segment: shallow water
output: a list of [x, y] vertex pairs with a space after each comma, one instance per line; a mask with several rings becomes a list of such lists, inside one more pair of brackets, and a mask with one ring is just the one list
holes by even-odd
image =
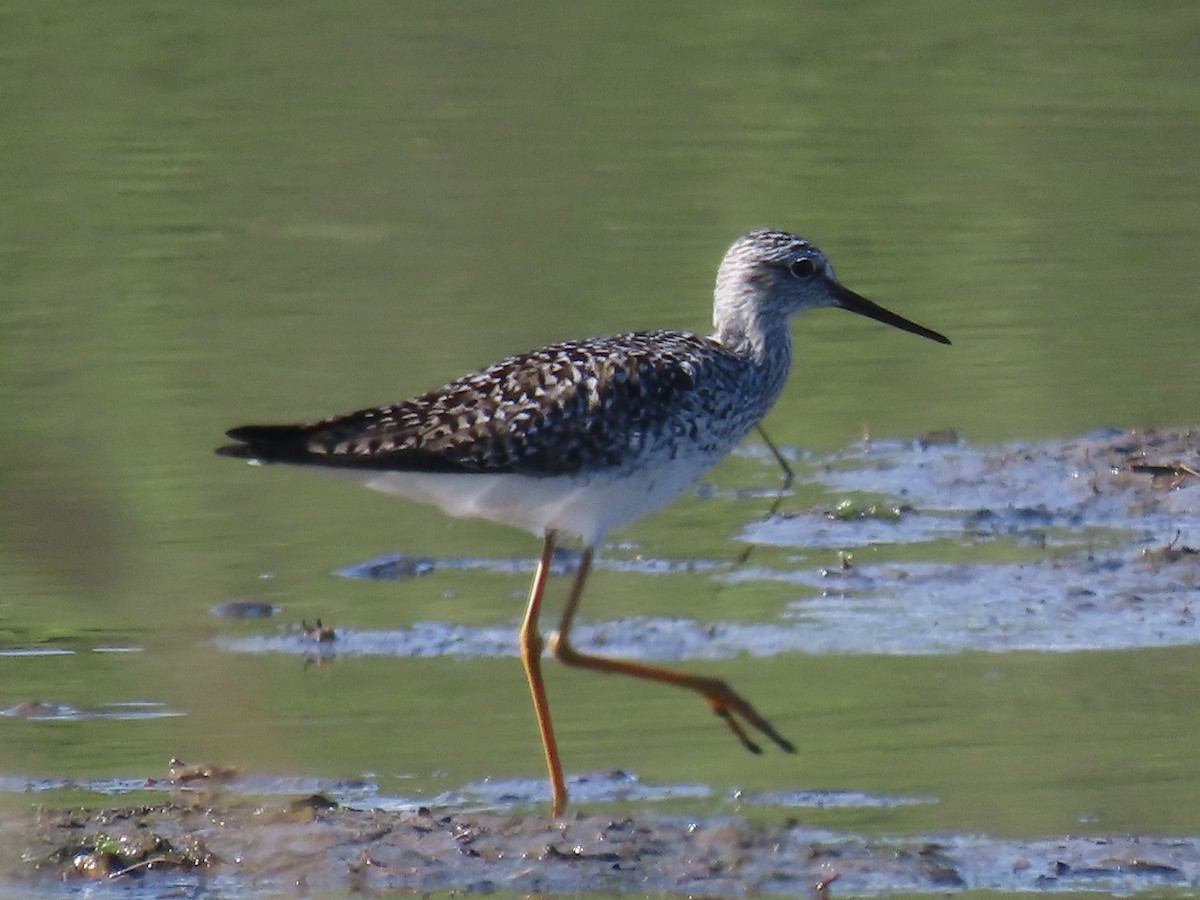
[[[717, 831], [801, 821], [820, 832], [786, 830], [787, 839], [835, 849], [832, 866], [744, 868], [732, 882], [711, 872], [691, 889], [721, 895], [732, 884], [790, 894], [836, 872], [842, 891], [863, 894], [955, 886], [997, 890], [1126, 890], [1163, 885], [1195, 888], [1197, 724], [1190, 701], [1196, 685], [1196, 621], [1191, 609], [1200, 581], [1200, 521], [1189, 499], [1200, 483], [1190, 471], [1194, 432], [1103, 433], [1067, 442], [981, 450], [959, 443], [934, 449], [911, 442], [880, 443], [794, 461], [801, 487], [774, 512], [745, 526], [750, 558], [664, 560], [618, 546], [597, 570], [598, 583], [617, 577], [655, 586], [656, 603], [679, 581], [692, 597], [701, 583], [728, 602], [728, 592], [787, 591], [759, 620], [630, 617], [581, 622], [578, 642], [614, 655], [673, 660], [728, 676], [800, 744], [799, 756], [750, 757], [737, 750], [695, 701], [637, 685], [614, 693], [607, 680], [551, 669], [551, 690], [575, 807], [634, 819], [670, 840], [685, 840], [669, 818], [681, 812]], [[203, 679], [206, 704], [177, 720], [186, 727], [140, 732], [88, 733], [89, 751], [119, 757], [125, 776], [69, 777], [67, 747], [43, 730], [53, 724], [179, 716], [164, 704], [103, 702], [85, 708], [30, 698], [3, 711], [15, 746], [60, 761], [55, 774], [39, 775], [35, 758], [0, 779], [11, 812], [25, 796], [39, 803], [108, 804], [115, 798], [153, 804], [154, 834], [193, 829], [173, 804], [181, 791], [200, 791], [201, 803], [237, 804], [240, 797], [317, 794], [344, 809], [418, 815], [430, 808], [475, 828], [499, 811], [530, 822], [518, 840], [557, 840], [558, 825], [543, 817], [548, 791], [523, 703], [514, 637], [517, 616], [485, 626], [419, 619], [406, 629], [299, 625], [274, 603], [242, 599], [243, 619], [216, 605], [213, 634], [181, 655], [221, 661], [211, 677], [242, 684], [237, 672], [275, 679], [276, 708], [249, 715], [246, 690], [214, 696]], [[483, 576], [523, 583], [533, 559], [392, 555], [338, 570], [350, 585], [400, 587]], [[527, 868], [459, 866], [429, 863], [377, 873], [384, 884], [463, 888], [483, 879], [509, 888], [543, 883]], [[220, 757], [221, 765], [173, 763], [170, 776], [151, 760], [190, 733], [193, 746], [255, 746], [250, 763]], [[256, 822], [233, 815], [207, 836], [214, 847], [274, 844]], [[322, 864], [327, 824], [318, 824], [304, 868], [332, 889], [349, 886], [335, 857]], [[43, 654], [16, 649], [13, 661], [126, 661], [129, 678], [148, 652]], [[1006, 478], [1013, 497], [1039, 496], [1039, 506], [979, 506], [985, 471]], [[936, 866], [918, 851], [912, 870], [883, 863], [888, 846], [939, 846]], [[52, 853], [53, 830], [21, 839], [28, 866]], [[836, 485], [843, 502], [795, 506], [799, 492]], [[685, 501], [701, 510], [734, 496], [717, 485]], [[264, 865], [292, 879], [294, 871], [238, 852], [243, 879]], [[559, 890], [587, 890], [590, 878], [582, 868], [556, 882]], [[202, 741], [187, 725], [197, 722], [222, 730]], [[823, 567], [831, 531], [844, 550]], [[407, 764], [379, 770], [380, 749]], [[1144, 835], [1137, 847], [1111, 848], [1129, 833]], [[512, 776], [496, 763], [512, 754], [521, 761]], [[882, 477], [905, 485], [893, 496], [879, 490]], [[575, 563], [569, 550], [555, 562], [560, 577]], [[624, 772], [598, 768], [617, 758], [632, 761]], [[635, 882], [609, 877], [610, 890], [630, 890]], [[489, 769], [486, 779], [469, 776], [474, 759]], [[931, 541], [928, 517], [945, 519]], [[755, 832], [767, 847], [783, 835]]]
[[[775, 515], [750, 523], [738, 538], [758, 549], [758, 556], [735, 562], [712, 559], [664, 560], [638, 555], [598, 560], [597, 570], [656, 575], [697, 572], [729, 585], [782, 584], [805, 591], [766, 622], [710, 622], [642, 616], [579, 626], [580, 642], [618, 655], [670, 660], [788, 653], [951, 653], [968, 651], [1127, 649], [1196, 644], [1200, 633], [1192, 605], [1200, 585], [1200, 478], [1186, 474], [1170, 489], [1154, 489], [1151, 476], [1130, 471], [1131, 440], [1111, 430], [1067, 444], [1023, 445], [982, 451], [962, 445], [929, 449], [916, 442], [878, 443], [804, 461], [801, 475], [845, 496], [888, 498], [882, 502], [848, 501]], [[224, 649], [350, 657], [367, 654], [426, 656], [516, 656], [512, 624], [477, 628], [444, 622], [419, 622], [409, 629], [386, 631], [341, 630], [336, 642], [320, 643], [299, 629], [218, 640]], [[392, 554], [342, 569], [338, 575], [385, 580], [450, 571], [530, 572], [536, 560], [435, 559]], [[1182, 434], [1136, 450], [1165, 462], [1193, 456], [1194, 435]], [[830, 568], [796, 565], [805, 557], [829, 548], [841, 551], [839, 566]], [[789, 551], [785, 566], [759, 564], [765, 548]], [[560, 575], [573, 568], [575, 555], [567, 552], [553, 569]]]
[[[550, 667], [550, 692], [570, 773], [625, 771], [648, 786], [700, 785], [707, 793], [661, 801], [696, 815], [726, 813], [729, 796], [937, 797], [937, 804], [807, 809], [802, 818], [846, 835], [1198, 834], [1195, 593], [1196, 489], [1188, 480], [1156, 492], [1086, 448], [1114, 442], [1096, 429], [1194, 424], [1200, 184], [1192, 175], [1200, 121], [1194, 71], [1196, 11], [1107, 2], [1074, 8], [980, 10], [942, 1], [865, 9], [811, 8], [781, 23], [776, 6], [752, 2], [678, 15], [650, 4], [541, 10], [433, 3], [201, 7], [116, 1], [87, 7], [17, 4], [0, 13], [0, 198], [0, 368], [0, 773], [5, 809], [55, 802], [109, 802], [99, 786], [160, 779], [171, 757], [206, 760], [284, 783], [370, 783], [377, 795], [426, 802], [489, 780], [541, 782], [540, 753], [512, 640], [537, 542], [295, 472], [251, 470], [211, 456], [223, 430], [244, 421], [307, 418], [413, 394], [507, 354], [559, 338], [668, 326], [705, 330], [714, 268], [730, 240], [757, 224], [792, 228], [819, 242], [848, 285], [955, 340], [948, 349], [840, 313], [812, 314], [795, 323], [797, 369], [767, 428], [803, 473], [772, 516], [778, 473], [755, 441], [682, 501], [611, 540], [583, 605], [587, 641], [727, 677], [802, 748], [798, 756], [747, 757], [693, 699]], [[901, 439], [949, 426], [963, 439], [924, 447]], [[318, 618], [337, 635], [327, 647], [302, 635]], [[1185, 437], [1165, 461], [1196, 460]]]

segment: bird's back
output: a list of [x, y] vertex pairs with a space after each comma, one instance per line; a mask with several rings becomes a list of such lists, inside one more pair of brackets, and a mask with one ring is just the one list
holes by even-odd
[[558, 476], [636, 468], [655, 455], [723, 456], [753, 427], [773, 401], [777, 389], [746, 392], [758, 376], [751, 365], [710, 338], [684, 332], [656, 331], [561, 343], [514, 356], [403, 403], [367, 409], [305, 425], [256, 425], [233, 428], [227, 435], [240, 443], [218, 449], [223, 455], [311, 466], [397, 471]]

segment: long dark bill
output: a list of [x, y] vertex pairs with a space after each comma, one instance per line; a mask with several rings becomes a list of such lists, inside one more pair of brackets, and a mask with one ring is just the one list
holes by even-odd
[[896, 314], [836, 283], [834, 289], [840, 308], [868, 317], [895, 327], [947, 345], [952, 342], [940, 333], [924, 327]]

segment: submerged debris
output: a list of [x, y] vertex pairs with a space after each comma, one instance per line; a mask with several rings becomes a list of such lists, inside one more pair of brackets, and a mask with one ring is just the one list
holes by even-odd
[[312, 626], [308, 625], [307, 620], [302, 620], [300, 627], [300, 634], [305, 640], [312, 641], [321, 644], [333, 642], [337, 639], [337, 633], [333, 627], [323, 625], [322, 620], [318, 618]]
[[936, 446], [950, 446], [960, 444], [960, 437], [957, 431], [952, 428], [930, 430], [917, 439], [917, 443], [922, 449], [926, 449]]
[[17, 718], [37, 719], [75, 717], [78, 711], [66, 704], [58, 704], [40, 700], [30, 699], [18, 703], [13, 706], [0, 711], [0, 715]]
[[1200, 559], [1200, 550], [1178, 543], [1181, 533], [1177, 531], [1173, 539], [1161, 548], [1142, 548], [1142, 559], [1153, 565], [1178, 562], [1185, 559]]
[[[138, 878], [168, 872], [190, 872], [215, 866], [219, 860], [198, 836], [175, 833], [171, 839], [155, 829], [166, 807], [122, 809], [58, 814], [39, 828], [39, 837], [45, 841], [57, 830], [70, 833], [70, 838], [41, 853], [27, 852], [26, 859], [35, 874], [56, 876], [58, 880], [112, 880], [124, 878]], [[174, 832], [176, 823], [164, 823]]]
[[246, 619], [269, 618], [277, 614], [281, 611], [279, 607], [265, 601], [243, 599], [224, 602], [211, 608], [210, 613], [218, 618], [237, 619]]
[[896, 505], [884, 503], [874, 503], [862, 505], [848, 499], [844, 499], [837, 504], [834, 509], [826, 513], [827, 517], [836, 521], [851, 521], [865, 519], [871, 519], [890, 522], [899, 522], [902, 516], [913, 511], [912, 507], [907, 505]]
[[1150, 474], [1152, 478], [1152, 485], [1157, 488], [1173, 489], [1182, 485], [1188, 477], [1195, 478], [1200, 478], [1200, 470], [1186, 463], [1179, 462], [1170, 464], [1131, 463], [1130, 471], [1141, 474]]
[[37, 699], [28, 699], [20, 702], [9, 708], [0, 711], [0, 716], [33, 720], [59, 721], [106, 720], [140, 720], [179, 717], [182, 713], [168, 708], [156, 701], [126, 701], [112, 702], [89, 708], [76, 707], [65, 703], [58, 703]]
[[429, 558], [399, 553], [388, 555], [337, 570], [335, 574], [343, 577], [358, 578], [386, 581], [401, 581], [419, 577], [432, 573], [436, 566], [435, 561]]
[[243, 774], [241, 770], [235, 767], [221, 766], [203, 763], [197, 764], [188, 764], [176, 758], [171, 758], [169, 765], [168, 783], [181, 787], [193, 787], [201, 784], [210, 785], [232, 781]]

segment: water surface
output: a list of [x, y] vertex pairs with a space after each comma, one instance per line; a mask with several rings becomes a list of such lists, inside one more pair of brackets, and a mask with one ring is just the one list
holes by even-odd
[[[331, 662], [228, 649], [317, 619], [354, 635], [428, 624], [509, 632], [518, 618], [536, 540], [295, 472], [250, 470], [210, 454], [225, 428], [248, 421], [304, 418], [405, 397], [510, 353], [561, 338], [667, 326], [706, 330], [714, 268], [732, 238], [760, 224], [793, 229], [819, 242], [849, 286], [954, 339], [948, 349], [837, 312], [813, 313], [795, 323], [797, 369], [767, 428], [798, 459], [816, 460], [780, 510], [804, 518], [843, 501], [918, 505], [882, 472], [831, 455], [870, 437], [903, 439], [951, 426], [972, 452], [1071, 440], [1099, 429], [1194, 424], [1200, 188], [1194, 174], [1200, 123], [1194, 8], [1117, 3], [985, 10], [945, 2], [796, 9], [756, 2], [678, 10], [653, 3], [555, 8], [407, 3], [158, 4], [14, 4], [0, 13], [0, 285], [0, 454], [0, 708], [49, 712], [0, 717], [0, 774], [21, 780], [159, 778], [173, 756], [283, 777], [372, 780], [384, 792], [429, 797], [488, 778], [540, 778], [542, 764], [518, 662], [510, 656], [343, 656]], [[1073, 588], [1097, 591], [1104, 642], [939, 649], [902, 638], [931, 635], [921, 580], [961, 565], [1053, 566], [1171, 545], [1178, 527], [1168, 511], [1147, 522], [1016, 522], [1008, 535], [1005, 509], [1055, 505], [1058, 489], [947, 459], [938, 464], [986, 484], [994, 521], [926, 516], [923, 540], [886, 547], [877, 534], [854, 543], [764, 519], [778, 475], [753, 448], [714, 471], [709, 488], [614, 538], [582, 609], [595, 627], [643, 616], [694, 630], [829, 625], [846, 606], [821, 596], [819, 571], [852, 562], [889, 586], [900, 562], [919, 576], [903, 592], [853, 597], [879, 620], [844, 619], [855, 646], [801, 644], [768, 656], [683, 653], [682, 665], [727, 676], [801, 746], [798, 756], [746, 757], [693, 698], [553, 668], [550, 689], [571, 774], [621, 769], [651, 784], [704, 784], [714, 792], [844, 791], [939, 798], [937, 804], [803, 812], [816, 825], [872, 833], [982, 832], [1027, 837], [1073, 832], [1196, 834], [1196, 642], [1132, 639], [1143, 620], [1109, 573], [1081, 574]], [[418, 559], [510, 561], [511, 565], [445, 566], [399, 581], [339, 578], [333, 573], [394, 552]], [[973, 570], [957, 568], [961, 597], [938, 582], [940, 603], [987, 609]], [[280, 609], [267, 620], [213, 616], [212, 608], [240, 599]], [[994, 626], [968, 617], [955, 626], [993, 643]], [[1027, 583], [998, 581], [995, 597], [1020, 600]], [[670, 563], [662, 574], [619, 565], [643, 558]], [[1180, 618], [1195, 584], [1179, 576]], [[952, 487], [945, 467], [919, 483]]]

